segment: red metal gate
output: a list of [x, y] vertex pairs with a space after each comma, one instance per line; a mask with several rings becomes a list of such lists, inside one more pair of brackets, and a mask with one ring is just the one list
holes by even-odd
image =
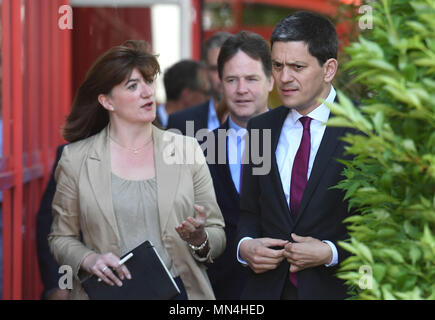
[[0, 161], [0, 187], [3, 191], [3, 299], [36, 299], [41, 292], [36, 253], [36, 214], [41, 196], [49, 177], [57, 145], [61, 144], [60, 128], [71, 104], [71, 30], [59, 30], [58, 21], [61, 16], [58, 12], [61, 5], [68, 4], [68, 0], [3, 0], [1, 4], [2, 58], [2, 99], [1, 104], [3, 127], [3, 152]]

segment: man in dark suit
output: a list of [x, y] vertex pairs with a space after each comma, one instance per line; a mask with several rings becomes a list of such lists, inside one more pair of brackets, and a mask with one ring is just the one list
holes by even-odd
[[63, 151], [64, 145], [60, 145], [57, 150], [55, 163], [54, 163], [51, 176], [43, 195], [37, 215], [37, 230], [36, 235], [38, 260], [40, 273], [44, 288], [41, 298], [49, 300], [67, 300], [69, 295], [69, 290], [59, 288], [59, 278], [63, 275], [59, 273], [59, 266], [51, 254], [48, 243], [48, 236], [50, 232], [52, 221], [52, 203], [56, 189], [56, 182], [54, 177], [54, 173]]
[[236, 231], [239, 218], [240, 166], [245, 143], [243, 137], [246, 133], [246, 126], [249, 119], [268, 110], [268, 96], [273, 87], [273, 83], [270, 50], [268, 43], [259, 35], [252, 33], [241, 32], [236, 35], [229, 37], [222, 46], [218, 59], [218, 69], [223, 89], [224, 99], [229, 111], [229, 117], [223, 124], [208, 135], [205, 145], [212, 139], [211, 150], [205, 149], [218, 203], [224, 217], [227, 245], [224, 253], [209, 266], [208, 274], [217, 299], [233, 300], [240, 299], [246, 276], [246, 270], [234, 258], [237, 246]]
[[261, 152], [270, 149], [271, 170], [267, 173], [260, 175], [256, 172], [257, 166], [251, 156], [248, 164], [244, 166], [241, 199], [241, 215], [238, 227], [238, 246], [237, 260], [250, 267], [243, 298], [254, 299], [342, 299], [346, 297], [346, 289], [342, 281], [336, 278], [337, 265], [346, 255], [336, 242], [347, 238], [346, 228], [342, 220], [349, 215], [342, 190], [332, 189], [341, 179], [342, 165], [336, 159], [346, 159], [344, 152], [344, 142], [339, 139], [346, 134], [347, 129], [324, 126], [330, 115], [330, 110], [320, 99], [330, 102], [335, 101], [336, 93], [331, 83], [336, 73], [338, 40], [335, 28], [328, 19], [310, 12], [298, 12], [280, 21], [275, 28], [271, 37], [273, 75], [283, 106], [252, 119], [248, 124], [248, 132], [270, 133], [270, 141], [260, 141], [257, 146]]
[[185, 110], [191, 106], [195, 106], [209, 100], [210, 88], [210, 82], [207, 74], [208, 72], [204, 63], [192, 60], [185, 59], [176, 63], [167, 69], [164, 74], [164, 84], [166, 96], [166, 102], [158, 107], [156, 111], [156, 121], [162, 128], [166, 128], [169, 115], [181, 110]]
[[[220, 125], [216, 110], [218, 104], [222, 98], [222, 90], [220, 81], [217, 70], [217, 60], [221, 47], [224, 42], [231, 34], [227, 32], [218, 32], [208, 39], [205, 45], [204, 56], [207, 67], [211, 88], [211, 92], [212, 98], [209, 100], [196, 106], [171, 114], [168, 119], [167, 129], [177, 129], [184, 135], [196, 137], [198, 130], [204, 129], [213, 130]], [[204, 130], [205, 134], [198, 137], [201, 142], [208, 131]]]

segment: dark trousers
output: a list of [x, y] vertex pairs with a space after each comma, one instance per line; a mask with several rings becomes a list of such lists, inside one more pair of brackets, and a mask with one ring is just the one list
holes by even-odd
[[287, 278], [286, 282], [283, 289], [281, 296], [281, 300], [297, 300], [298, 298], [298, 294], [297, 289], [291, 282], [289, 278]]

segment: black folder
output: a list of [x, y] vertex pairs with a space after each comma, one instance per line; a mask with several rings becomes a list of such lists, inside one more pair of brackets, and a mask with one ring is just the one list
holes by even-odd
[[[102, 281], [99, 282], [97, 276], [93, 275], [82, 282], [83, 287], [91, 300], [167, 300], [172, 298], [179, 294], [180, 290], [160, 257], [151, 242], [147, 240], [131, 251], [134, 255], [124, 263], [129, 270], [132, 277], [131, 279], [124, 278], [122, 287], [118, 287], [117, 285], [111, 286]], [[130, 253], [130, 252], [121, 257], [121, 259]]]

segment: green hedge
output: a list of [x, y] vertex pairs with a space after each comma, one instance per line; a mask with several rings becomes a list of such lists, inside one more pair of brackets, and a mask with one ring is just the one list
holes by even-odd
[[344, 190], [350, 207], [360, 213], [347, 219], [350, 240], [339, 244], [353, 254], [342, 263], [337, 276], [345, 280], [353, 297], [359, 299], [435, 299], [435, 75], [435, 0], [393, 0], [368, 3], [373, 9], [373, 27], [345, 50], [351, 58], [344, 66], [353, 76], [354, 80], [368, 89], [368, 97], [357, 107], [339, 90], [340, 104], [329, 105], [336, 116], [327, 123], [331, 126], [342, 126], [356, 128], [364, 134], [358, 135], [349, 135], [344, 139], [350, 144], [346, 151], [355, 156], [353, 161], [345, 162], [344, 180], [335, 187]]

